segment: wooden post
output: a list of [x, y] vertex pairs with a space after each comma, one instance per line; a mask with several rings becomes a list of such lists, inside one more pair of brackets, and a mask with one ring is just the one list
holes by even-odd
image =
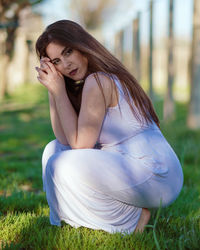
[[174, 108], [175, 104], [174, 106], [173, 90], [174, 78], [174, 73], [175, 69], [173, 52], [174, 48], [173, 20], [174, 12], [174, 0], [169, 0], [169, 23], [168, 42], [168, 76], [167, 87], [167, 91], [164, 102], [164, 119], [168, 120], [173, 119], [175, 115]]
[[190, 128], [200, 128], [200, 59], [200, 17], [199, 19], [200, 13], [200, 1], [198, 0], [194, 0], [193, 21], [193, 38], [192, 43], [191, 64], [191, 94], [189, 108], [189, 112], [188, 116], [187, 123]]
[[125, 41], [123, 41], [124, 37], [124, 33], [122, 29], [119, 33], [119, 47], [120, 59], [122, 63], [124, 60], [124, 53], [123, 55], [124, 51], [122, 50], [124, 50], [123, 46], [124, 46], [123, 42]]
[[149, 22], [150, 20], [149, 33], [149, 97], [151, 98], [152, 102], [154, 101], [153, 88], [153, 0], [150, 0], [150, 18]]
[[122, 63], [123, 59], [123, 32], [121, 29], [115, 36], [115, 55]]
[[6, 30], [2, 28], [4, 28], [5, 27], [0, 27], [0, 34], [2, 37], [3, 38], [0, 44], [0, 56], [1, 60], [0, 77], [0, 100], [3, 100], [4, 98], [7, 93], [7, 77], [9, 62], [9, 57], [7, 53], [6, 52], [6, 36], [7, 38]]
[[140, 50], [140, 12], [138, 12], [137, 17], [133, 22], [133, 70], [135, 78], [140, 82], [141, 75], [140, 58], [141, 57]]
[[2, 101], [7, 93], [7, 71], [9, 64], [9, 56], [6, 54], [5, 53], [2, 57], [2, 68], [0, 69], [1, 73], [0, 84], [0, 101], [1, 99]]

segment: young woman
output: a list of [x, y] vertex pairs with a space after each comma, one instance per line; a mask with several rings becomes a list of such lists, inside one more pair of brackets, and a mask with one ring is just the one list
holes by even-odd
[[135, 79], [118, 60], [78, 24], [67, 20], [61, 20], [48, 26], [36, 43], [36, 51], [41, 60], [41, 66], [36, 68], [39, 82], [47, 88], [49, 96], [51, 123], [56, 139], [48, 144], [45, 148], [42, 159], [44, 188], [50, 209], [50, 224], [60, 226], [62, 220], [74, 227], [82, 226], [94, 229], [101, 229], [111, 233], [117, 232], [128, 233], [135, 231], [143, 231], [150, 218], [149, 208], [158, 208], [161, 204], [166, 207], [173, 202], [179, 194], [183, 183], [183, 174], [178, 158], [163, 136], [159, 128], [159, 121], [150, 100]]

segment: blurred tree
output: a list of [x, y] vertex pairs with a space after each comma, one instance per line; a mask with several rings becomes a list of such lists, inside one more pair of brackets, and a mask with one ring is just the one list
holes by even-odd
[[141, 61], [140, 44], [140, 25], [141, 13], [139, 12], [138, 11], [137, 16], [133, 21], [133, 69], [134, 75], [136, 78], [138, 82], [140, 82], [141, 74]]
[[116, 2], [116, 0], [98, 0], [94, 1], [88, 0], [73, 0], [75, 1], [71, 1], [71, 7], [73, 11], [77, 12], [78, 15], [82, 24], [86, 29], [91, 29], [89, 30], [95, 29], [101, 26], [104, 20], [103, 14], [104, 15], [105, 15], [109, 13], [109, 9], [111, 11]]
[[124, 59], [123, 47], [124, 37], [124, 31], [123, 29], [119, 31], [115, 34], [115, 55], [122, 63]]
[[174, 19], [174, 0], [169, 0], [169, 23], [168, 42], [168, 76], [167, 87], [167, 91], [164, 102], [164, 118], [165, 120], [169, 120], [174, 118], [174, 103], [173, 93], [174, 73], [174, 69], [175, 71], [173, 55], [174, 45], [173, 23]]
[[154, 102], [154, 98], [153, 85], [153, 18], [154, 14], [153, 9], [153, 4], [154, 4], [153, 0], [150, 0], [149, 5], [150, 3], [149, 9], [150, 7], [149, 26], [149, 95], [151, 99], [152, 102]]
[[41, 0], [18, 0], [12, 1], [14, 0], [0, 0], [0, 32], [4, 32], [5, 34], [5, 38], [2, 43], [1, 46], [2, 47], [0, 57], [1, 55], [2, 65], [2, 74], [0, 80], [0, 99], [1, 99], [5, 96], [6, 92], [7, 82], [7, 77], [6, 77], [9, 64], [11, 62], [14, 49], [15, 38], [15, 34], [18, 26], [20, 15], [20, 11], [28, 6], [31, 6], [39, 3], [43, 1]]
[[187, 122], [189, 127], [192, 128], [200, 128], [200, 17], [200, 1], [198, 0], [194, 0], [193, 21], [193, 38], [192, 43], [191, 64], [191, 94], [190, 101], [188, 118]]

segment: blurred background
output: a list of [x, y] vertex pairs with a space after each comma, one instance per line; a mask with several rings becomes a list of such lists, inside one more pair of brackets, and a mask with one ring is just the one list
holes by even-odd
[[62, 19], [69, 19], [78, 22], [83, 26], [112, 52], [116, 57], [122, 61], [129, 70], [137, 79], [155, 104], [159, 100], [163, 101], [162, 111], [160, 115], [161, 120], [173, 120], [176, 116], [175, 102], [187, 103], [187, 116], [186, 123], [188, 127], [195, 129], [200, 127], [200, 6], [200, 0], [92, 0], [20, 0], [16, 1], [8, 0], [0, 0], [0, 89], [1, 109], [3, 109], [6, 98], [13, 95], [18, 89], [30, 85], [38, 84], [36, 76], [35, 67], [39, 63], [35, 53], [35, 43], [38, 37], [47, 25], [55, 21]]
[[[200, 184], [199, 180], [200, 172], [200, 6], [200, 0], [15, 0], [0, 0], [0, 181], [0, 249], [40, 249], [63, 249], [157, 249], [182, 249], [199, 249], [200, 243]], [[136, 78], [151, 99], [161, 122], [161, 131], [177, 155], [183, 168], [184, 176], [184, 185], [178, 200], [168, 208], [162, 209], [159, 219], [157, 212], [153, 212], [150, 222], [153, 228], [140, 237], [127, 236], [123, 238], [83, 229], [72, 229], [69, 225], [59, 228], [49, 226], [49, 210], [45, 195], [42, 189], [41, 159], [43, 150], [46, 144], [55, 138], [50, 124], [49, 113], [48, 94], [46, 88], [37, 81], [37, 75], [35, 69], [39, 64], [35, 51], [35, 42], [47, 25], [61, 19], [68, 19], [73, 20], [81, 24], [121, 61]], [[158, 239], [156, 246], [154, 242], [155, 231]]]

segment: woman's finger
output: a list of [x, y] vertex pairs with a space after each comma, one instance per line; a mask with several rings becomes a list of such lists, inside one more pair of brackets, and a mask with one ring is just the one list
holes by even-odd
[[48, 66], [48, 62], [44, 62], [46, 63], [42, 63], [41, 68], [41, 69], [47, 73], [51, 73], [52, 71], [49, 65]]
[[61, 74], [59, 71], [58, 71], [57, 70], [58, 75], [63, 78], [62, 72]]
[[39, 82], [45, 86], [46, 88], [47, 86], [47, 84], [38, 76], [37, 78]]
[[45, 63], [50, 61], [51, 60], [47, 57], [45, 57], [41, 59], [40, 62], [40, 66], [44, 71], [46, 69], [47, 65]]
[[47, 57], [43, 57], [39, 60], [42, 62], [47, 62], [51, 60]]
[[48, 74], [52, 72], [51, 69], [47, 63], [48, 62], [42, 62], [40, 68], [42, 71]]
[[46, 62], [46, 63], [53, 73], [57, 73], [57, 71], [54, 65], [50, 62]]
[[40, 67], [43, 71], [44, 70], [47, 68], [47, 64], [46, 66], [43, 62], [42, 64], [41, 62]]
[[38, 67], [36, 67], [36, 69], [38, 73], [40, 78], [43, 78], [48, 74], [46, 73], [41, 69]]

